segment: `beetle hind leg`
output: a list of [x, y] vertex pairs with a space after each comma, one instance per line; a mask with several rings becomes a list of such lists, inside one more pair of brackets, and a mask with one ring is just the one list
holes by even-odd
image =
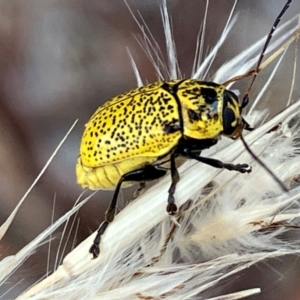
[[100, 248], [99, 246], [101, 239], [102, 234], [104, 233], [110, 223], [113, 221], [116, 214], [116, 209], [118, 196], [121, 186], [122, 182], [124, 181], [123, 176], [122, 176], [118, 183], [114, 192], [114, 194], [109, 206], [105, 214], [105, 219], [101, 224], [97, 232], [97, 234], [93, 242], [93, 244], [90, 248], [89, 251], [93, 256], [94, 259], [98, 257], [100, 252]]
[[127, 181], [145, 183], [146, 181], [150, 181], [161, 178], [167, 173], [167, 169], [159, 166], [148, 165], [143, 168], [129, 172], [123, 175], [120, 179], [116, 187], [113, 197], [111, 201], [108, 209], [105, 214], [105, 220], [101, 224], [98, 230], [92, 246], [90, 247], [89, 252], [93, 254], [93, 258], [98, 258], [100, 251], [100, 247], [101, 237], [104, 233], [108, 226], [114, 219], [116, 212], [117, 202], [119, 193], [122, 183]]

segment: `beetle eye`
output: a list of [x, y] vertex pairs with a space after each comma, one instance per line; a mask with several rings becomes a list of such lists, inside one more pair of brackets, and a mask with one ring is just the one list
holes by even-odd
[[232, 126], [232, 125], [236, 120], [235, 114], [234, 114], [233, 110], [227, 107], [225, 107], [223, 111], [223, 133], [226, 135], [231, 135], [235, 131], [235, 127]]

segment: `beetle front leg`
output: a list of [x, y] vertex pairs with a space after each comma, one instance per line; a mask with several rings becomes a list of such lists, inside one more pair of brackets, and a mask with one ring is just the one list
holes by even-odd
[[241, 173], [250, 173], [252, 170], [251, 166], [250, 166], [247, 164], [235, 164], [223, 163], [222, 161], [215, 159], [204, 157], [199, 156], [189, 151], [186, 151], [185, 153], [188, 158], [191, 158], [216, 168], [223, 168], [232, 171], [237, 171]]

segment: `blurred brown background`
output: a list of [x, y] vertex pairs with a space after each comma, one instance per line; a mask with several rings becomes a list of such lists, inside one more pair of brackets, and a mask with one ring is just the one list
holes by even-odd
[[[78, 124], [46, 172], [22, 207], [1, 245], [1, 257], [15, 253], [51, 224], [51, 216], [55, 199], [54, 215], [56, 219], [70, 209], [82, 190], [76, 183], [74, 168], [84, 124], [99, 105], [111, 97], [136, 87], [136, 82], [126, 47], [130, 49], [144, 80], [150, 82], [157, 80], [154, 70], [134, 36], [141, 33], [123, 0], [59, 0], [0, 0], [0, 224], [6, 219], [35, 178], [75, 119], [79, 119]], [[219, 66], [268, 32], [285, 1], [274, 1], [244, 0], [237, 3], [238, 22], [218, 55], [209, 73], [211, 77]], [[167, 3], [171, 15], [180, 66], [185, 77], [190, 77], [197, 37], [204, 14], [205, 0], [174, 0]], [[291, 270], [297, 258], [288, 258], [289, 264], [277, 262], [277, 273], [265, 264], [253, 270], [234, 288], [255, 287], [265, 279], [265, 267], [270, 274], [272, 291], [276, 290], [274, 296], [266, 298], [261, 295], [250, 299], [300, 299], [291, 294], [298, 294], [289, 284], [298, 277]], [[79, 212], [80, 224], [76, 242], [81, 241], [96, 229], [101, 220], [112, 192], [100, 192]], [[294, 60], [293, 46], [284, 59], [265, 100], [271, 102], [275, 95], [272, 106], [274, 113], [285, 106], [278, 99], [287, 99]], [[234, 2], [212, 0], [209, 7], [204, 52], [216, 44]], [[161, 47], [165, 49], [161, 17], [159, 7], [162, 1], [127, 0], [135, 15], [138, 10]], [[24, 280], [14, 291], [18, 291], [44, 274], [46, 269], [47, 249], [40, 248], [40, 261], [31, 261], [5, 286], [0, 289], [0, 294], [14, 282]], [[269, 76], [272, 66], [260, 74], [252, 92], [254, 96]], [[300, 12], [300, 1], [294, 1], [291, 8], [282, 19], [287, 20]], [[299, 99], [299, 75], [293, 97]], [[130, 199], [133, 189], [123, 192], [124, 199]]]

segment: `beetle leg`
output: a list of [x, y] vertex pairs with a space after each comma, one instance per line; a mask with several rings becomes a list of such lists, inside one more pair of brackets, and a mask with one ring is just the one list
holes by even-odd
[[199, 156], [189, 151], [185, 151], [187, 157], [194, 159], [198, 161], [206, 164], [216, 168], [224, 168], [231, 171], [237, 171], [243, 173], [249, 173], [252, 171], [251, 166], [250, 166], [247, 164], [237, 164], [223, 163], [222, 161], [210, 158], [204, 157]]
[[172, 153], [170, 161], [171, 163], [171, 174], [172, 182], [168, 192], [169, 192], [167, 208], [166, 207], [167, 212], [171, 215], [175, 215], [175, 214], [177, 211], [177, 207], [175, 203], [174, 193], [175, 193], [176, 186], [180, 178], [179, 175], [178, 171], [176, 167], [175, 159], [175, 155], [173, 154]]
[[124, 181], [123, 179], [124, 175], [119, 181], [114, 192], [114, 194], [109, 206], [105, 214], [105, 219], [101, 224], [97, 232], [97, 234], [93, 242], [93, 245], [90, 247], [89, 252], [94, 255], [93, 256], [94, 259], [98, 257], [100, 252], [100, 248], [99, 246], [101, 239], [102, 234], [103, 234], [108, 226], [113, 220], [115, 216], [118, 196], [121, 186], [122, 182]]
[[167, 173], [167, 169], [157, 166], [147, 165], [146, 167], [126, 173], [120, 179], [115, 189], [113, 197], [111, 201], [108, 209], [105, 214], [105, 220], [101, 224], [98, 230], [92, 246], [90, 247], [89, 252], [93, 254], [93, 258], [97, 258], [100, 252], [100, 248], [99, 246], [101, 239], [102, 234], [104, 233], [110, 223], [113, 221], [116, 214], [116, 211], [118, 196], [122, 183], [126, 181], [140, 182], [151, 181], [162, 177]]

